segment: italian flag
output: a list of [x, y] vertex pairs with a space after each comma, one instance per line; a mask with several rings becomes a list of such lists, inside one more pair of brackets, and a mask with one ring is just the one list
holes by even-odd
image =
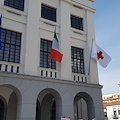
[[54, 60], [59, 62], [60, 63], [61, 63], [63, 55], [60, 51], [59, 46], [59, 42], [56, 34], [56, 30], [54, 33], [54, 39], [53, 40], [51, 53], [50, 58]]

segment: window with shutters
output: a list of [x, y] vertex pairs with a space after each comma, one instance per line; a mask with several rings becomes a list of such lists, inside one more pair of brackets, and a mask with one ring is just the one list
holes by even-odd
[[40, 48], [40, 67], [47, 68], [56, 69], [56, 61], [51, 59], [50, 58], [51, 51], [52, 45], [52, 41], [41, 39]]
[[4, 0], [4, 5], [14, 8], [19, 10], [24, 11], [24, 0]]
[[84, 50], [79, 48], [73, 47], [71, 47], [71, 60], [72, 68], [72, 72], [75, 73], [85, 74], [84, 65]]
[[52, 21], [56, 22], [56, 9], [45, 5], [43, 3], [41, 6], [41, 17]]
[[2, 28], [1, 32], [1, 36], [2, 48], [0, 51], [0, 61], [3, 61], [15, 63], [20, 63], [20, 58], [21, 44], [21, 33], [15, 32], [10, 30], [4, 29]]
[[75, 28], [76, 29], [82, 30], [83, 32], [83, 18], [77, 17], [73, 15], [71, 15], [71, 27]]

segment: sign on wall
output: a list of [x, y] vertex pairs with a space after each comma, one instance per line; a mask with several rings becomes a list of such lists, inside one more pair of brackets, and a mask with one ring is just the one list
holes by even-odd
[[66, 116], [62, 117], [61, 115], [61, 120], [70, 120], [70, 117], [64, 117]]

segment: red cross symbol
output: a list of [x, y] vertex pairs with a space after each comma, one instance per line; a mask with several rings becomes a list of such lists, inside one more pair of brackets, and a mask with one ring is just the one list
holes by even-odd
[[100, 50], [98, 54], [98, 51], [97, 54], [98, 60], [101, 59], [105, 58], [102, 56], [103, 51], [102, 53]]

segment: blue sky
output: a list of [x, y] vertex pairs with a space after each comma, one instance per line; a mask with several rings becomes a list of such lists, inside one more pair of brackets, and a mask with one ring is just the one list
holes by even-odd
[[108, 68], [104, 68], [99, 65], [99, 63], [98, 62], [98, 67], [99, 81], [101, 85], [103, 85], [102, 93], [105, 94], [107, 94], [119, 92], [118, 83], [120, 80], [120, 0], [95, 0], [95, 1], [93, 4], [93, 8], [96, 9], [96, 13], [94, 15], [95, 29], [95, 33], [96, 43], [106, 52], [111, 56], [112, 60], [107, 67]]

